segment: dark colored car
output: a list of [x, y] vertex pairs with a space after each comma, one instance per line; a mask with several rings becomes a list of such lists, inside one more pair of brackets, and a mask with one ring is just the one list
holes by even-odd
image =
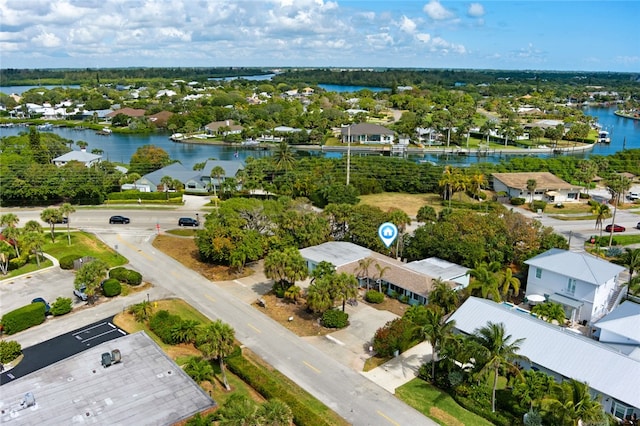
[[130, 223], [130, 219], [126, 217], [118, 215], [114, 216], [111, 216], [109, 220], [109, 223], [112, 224], [128, 224]]
[[199, 226], [199, 222], [196, 219], [185, 217], [179, 219], [178, 224], [180, 226], [190, 226], [195, 227]]
[[610, 224], [606, 226], [605, 231], [607, 232], [611, 232], [613, 229], [613, 232], [622, 232], [626, 231], [626, 228], [620, 225], [614, 224]]
[[55, 223], [58, 224], [67, 224], [68, 222], [68, 218], [66, 217], [62, 217], [58, 219], [57, 219]]
[[35, 298], [34, 298], [31, 303], [43, 303], [45, 306], [45, 315], [49, 315], [50, 313], [50, 306], [43, 298], [39, 297]]
[[73, 290], [73, 294], [79, 299], [83, 301], [87, 301], [88, 299], [88, 297], [86, 293], [86, 286], [82, 285], [79, 289], [75, 289]]
[[638, 222], [636, 226], [637, 229], [640, 229], [640, 222]]

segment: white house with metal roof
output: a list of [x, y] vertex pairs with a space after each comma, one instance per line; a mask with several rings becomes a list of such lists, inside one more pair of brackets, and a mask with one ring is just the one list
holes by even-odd
[[622, 303], [611, 312], [592, 325], [597, 329], [595, 334], [599, 339], [602, 342], [614, 345], [620, 350], [628, 354], [635, 353], [640, 361], [640, 304], [627, 300]]
[[625, 268], [584, 252], [579, 253], [553, 248], [524, 262], [529, 266], [525, 297], [533, 300], [542, 299], [562, 304], [569, 320], [592, 323], [601, 318], [615, 308], [626, 292], [626, 286], [618, 284], [619, 275]]
[[84, 149], [79, 151], [71, 151], [67, 153], [53, 159], [52, 163], [58, 167], [62, 167], [72, 161], [83, 163], [86, 167], [90, 167], [97, 164], [101, 162], [102, 156], [100, 155], [89, 153]]
[[607, 345], [577, 333], [570, 329], [548, 323], [533, 316], [527, 311], [512, 306], [470, 296], [460, 308], [454, 312], [448, 321], [455, 321], [455, 328], [465, 334], [472, 334], [477, 329], [486, 325], [488, 321], [504, 324], [506, 333], [514, 339], [524, 338], [518, 353], [529, 359], [530, 363], [520, 362], [523, 367], [542, 371], [553, 376], [556, 380], [560, 381], [571, 378], [587, 383], [594, 397], [598, 396], [605, 411], [613, 414], [620, 419], [635, 413], [640, 416], [640, 361], [624, 354]]
[[426, 274], [426, 264], [411, 265], [349, 242], [330, 241], [316, 246], [304, 248], [299, 251], [305, 260], [310, 274], [321, 261], [331, 262], [335, 267], [336, 272], [343, 272], [355, 275], [358, 279], [361, 286], [368, 286], [373, 281], [375, 285], [386, 288], [387, 294], [404, 298], [406, 302], [412, 305], [428, 303], [428, 296], [433, 288], [435, 279], [442, 277], [437, 273], [443, 273], [442, 279], [450, 283], [452, 288], [460, 287], [460, 284], [447, 279], [442, 269], [438, 271], [431, 269], [434, 275]]

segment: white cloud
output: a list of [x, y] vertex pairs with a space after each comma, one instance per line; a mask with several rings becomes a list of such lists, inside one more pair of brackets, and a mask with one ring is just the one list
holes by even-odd
[[47, 32], [43, 30], [40, 34], [33, 38], [33, 42], [37, 45], [42, 47], [49, 48], [57, 47], [61, 45], [61, 40], [55, 34]]
[[438, 51], [444, 54], [453, 53], [462, 54], [466, 54], [466, 48], [461, 44], [457, 44], [449, 42], [440, 37], [434, 37], [431, 41], [431, 45], [432, 51]]
[[615, 58], [616, 62], [621, 63], [627, 65], [631, 65], [636, 64], [640, 62], [640, 56], [618, 56]]
[[428, 43], [430, 41], [431, 37], [431, 35], [427, 33], [418, 33], [420, 34], [416, 34], [416, 39], [424, 43]]
[[406, 16], [403, 15], [400, 24], [400, 29], [405, 32], [410, 34], [415, 32], [417, 26], [415, 22], [411, 19]]
[[441, 4], [438, 0], [432, 0], [424, 6], [423, 10], [431, 19], [436, 20], [444, 20], [453, 18], [454, 14], [443, 6]]
[[484, 7], [479, 3], [470, 3], [469, 7], [467, 12], [469, 16], [474, 17], [481, 17], [485, 14]]

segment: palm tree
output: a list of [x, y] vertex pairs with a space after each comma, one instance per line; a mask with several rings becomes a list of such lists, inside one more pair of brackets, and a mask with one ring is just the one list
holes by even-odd
[[485, 262], [480, 262], [475, 268], [468, 271], [467, 274], [473, 278], [467, 289], [471, 294], [478, 289], [483, 299], [484, 298], [488, 298], [497, 302], [501, 300], [501, 295], [499, 289], [499, 282], [497, 274], [500, 267], [499, 262], [492, 262], [488, 264]]
[[513, 272], [511, 268], [507, 267], [502, 271], [498, 274], [498, 286], [501, 290], [502, 296], [506, 299], [509, 294], [509, 292], [512, 288], [514, 296], [518, 296], [520, 287], [520, 280], [513, 276]]
[[170, 199], [169, 198], [169, 190], [174, 180], [171, 176], [166, 175], [161, 178], [160, 182], [163, 186], [164, 191], [166, 195], [166, 200]]
[[[22, 241], [30, 253], [31, 252], [35, 254], [37, 266], [40, 267], [40, 255], [42, 251], [42, 247], [45, 243], [45, 239], [40, 227], [40, 232], [36, 231], [25, 231], [22, 237]], [[40, 225], [34, 221], [30, 221], [35, 223], [39, 227]]]
[[449, 209], [451, 206], [451, 200], [453, 191], [456, 184], [456, 176], [454, 176], [454, 169], [450, 166], [445, 166], [445, 168], [442, 177], [438, 182], [438, 185], [442, 188], [444, 188], [444, 198], [449, 200]]
[[254, 401], [245, 394], [233, 393], [227, 400], [221, 408], [215, 413], [218, 420], [218, 424], [222, 426], [240, 426], [259, 425], [257, 417], [258, 406]]
[[196, 339], [196, 347], [201, 351], [206, 359], [210, 359], [217, 358], [219, 362], [225, 388], [228, 392], [230, 388], [228, 383], [224, 366], [224, 358], [230, 355], [234, 349], [235, 341], [235, 332], [231, 325], [224, 323], [220, 319], [206, 325], [198, 331]]
[[293, 419], [293, 415], [289, 406], [281, 400], [275, 399], [271, 399], [259, 406], [257, 413], [257, 426], [291, 426]]
[[370, 257], [366, 257], [358, 261], [358, 268], [356, 272], [359, 278], [363, 278], [366, 279], [366, 287], [369, 291], [370, 278], [369, 269], [374, 259]]
[[615, 263], [622, 266], [626, 267], [629, 271], [629, 285], [633, 278], [634, 273], [640, 268], [640, 248], [635, 249], [629, 248], [625, 248], [623, 253], [612, 261]]
[[[210, 173], [210, 181], [214, 194], [214, 199], [217, 199], [216, 187], [221, 185], [221, 180], [225, 173], [225, 170], [220, 166], [216, 166], [214, 167], [213, 167]], [[216, 182], [214, 185], [213, 178], [216, 178]]]
[[479, 173], [474, 173], [471, 177], [469, 181], [469, 189], [475, 198], [477, 195], [479, 201], [480, 197], [480, 190], [487, 184], [487, 180], [484, 174], [477, 172]]
[[482, 354], [481, 362], [482, 366], [479, 373], [485, 375], [493, 372], [492, 398], [492, 412], [495, 412], [495, 400], [497, 384], [500, 371], [504, 369], [519, 372], [518, 368], [512, 363], [517, 360], [526, 360], [526, 358], [518, 354], [520, 346], [524, 339], [517, 339], [512, 341], [512, 335], [507, 335], [504, 324], [488, 322], [486, 326], [476, 329], [471, 337], [478, 344]]
[[552, 323], [554, 320], [558, 322], [558, 324], [564, 324], [566, 318], [566, 314], [561, 304], [552, 302], [546, 302], [541, 304], [537, 305], [532, 308], [532, 313], [536, 314], [547, 322]]
[[425, 322], [420, 329], [420, 335], [424, 340], [428, 340], [431, 345], [433, 354], [432, 359], [432, 371], [431, 378], [432, 382], [435, 382], [435, 366], [442, 343], [452, 334], [455, 326], [455, 321], [444, 322], [443, 315], [439, 309], [426, 309]]
[[600, 229], [600, 237], [602, 237], [603, 223], [603, 219], [610, 217], [610, 210], [608, 205], [603, 203], [597, 203], [592, 206], [591, 211], [596, 217], [595, 229]]
[[526, 183], [527, 190], [528, 190], [531, 196], [531, 201], [529, 202], [533, 203], [533, 201], [535, 190], [537, 187], [537, 181], [534, 179], [528, 179]]
[[293, 152], [291, 148], [286, 141], [281, 141], [278, 146], [273, 155], [276, 170], [281, 171], [281, 170], [288, 171], [292, 169], [296, 161]]
[[450, 283], [445, 281], [440, 278], [438, 278], [433, 281], [433, 290], [428, 294], [428, 304], [437, 306], [443, 309], [445, 316], [457, 308], [460, 300], [460, 294], [451, 287]]
[[55, 224], [61, 221], [62, 217], [59, 209], [53, 208], [46, 208], [41, 212], [40, 217], [42, 221], [49, 224], [50, 228], [50, 233], [52, 242], [55, 242]]
[[151, 303], [146, 300], [145, 301], [135, 304], [130, 307], [128, 312], [134, 315], [135, 320], [138, 322], [143, 322], [149, 318], [153, 310]]
[[497, 128], [497, 124], [496, 121], [492, 120], [487, 120], [481, 127], [480, 129], [482, 133], [486, 138], [487, 145], [489, 142], [489, 138], [491, 134], [491, 132], [495, 130]]
[[297, 302], [301, 295], [302, 291], [300, 287], [296, 285], [292, 285], [286, 290], [284, 294], [284, 298], [293, 302], [297, 304]]
[[342, 305], [343, 313], [345, 310], [345, 306], [347, 299], [351, 299], [356, 297], [358, 293], [357, 286], [358, 286], [357, 279], [352, 274], [348, 274], [343, 272], [336, 275], [331, 280], [335, 295], [342, 299]]
[[0, 226], [6, 226], [2, 233], [12, 244], [16, 253], [16, 257], [19, 257], [18, 238], [21, 234], [21, 230], [17, 228], [17, 223], [18, 225], [20, 219], [13, 213], [7, 213], [0, 216]]
[[67, 219], [66, 221], [67, 229], [68, 243], [69, 247], [71, 244], [70, 229], [70, 215], [76, 212], [75, 208], [69, 203], [63, 203], [61, 207], [59, 209], [60, 213], [63, 217]]
[[203, 357], [191, 356], [187, 362], [184, 367], [184, 371], [197, 383], [200, 383], [204, 381], [210, 381], [214, 374], [213, 368], [210, 363], [210, 362], [202, 358]]
[[553, 377], [540, 371], [528, 370], [524, 371], [522, 376], [523, 380], [517, 382], [513, 388], [513, 395], [529, 405], [530, 410], [539, 405], [554, 383], [555, 383]]
[[9, 261], [11, 258], [12, 254], [14, 254], [14, 250], [8, 242], [0, 240], [0, 271], [3, 275], [7, 275], [8, 271]]
[[181, 343], [194, 343], [197, 336], [198, 328], [200, 324], [198, 321], [192, 320], [183, 320], [178, 323], [173, 325], [171, 328], [171, 336], [176, 342]]
[[306, 291], [306, 300], [308, 308], [313, 312], [324, 312], [333, 306], [333, 299], [331, 293], [331, 286], [329, 280], [330, 278], [325, 277], [317, 280], [314, 283], [310, 284]]
[[389, 266], [386, 266], [382, 267], [377, 263], [375, 263], [374, 266], [377, 272], [377, 274], [375, 280], [378, 285], [378, 291], [382, 293], [382, 279], [385, 273], [391, 269]]
[[599, 401], [592, 398], [587, 384], [574, 379], [570, 379], [559, 384], [554, 384], [551, 388], [551, 396], [542, 401], [542, 405], [545, 411], [551, 415], [559, 424], [576, 426], [582, 423], [600, 419], [602, 414], [602, 407]]
[[[607, 190], [611, 193], [612, 197], [612, 201], [614, 204], [614, 211], [612, 220], [612, 224], [615, 223], [615, 219], [617, 211], [618, 205], [619, 204], [623, 194], [630, 188], [632, 181], [624, 176], [616, 175], [606, 181]], [[612, 245], [614, 226], [611, 227], [609, 242], [609, 247]]]

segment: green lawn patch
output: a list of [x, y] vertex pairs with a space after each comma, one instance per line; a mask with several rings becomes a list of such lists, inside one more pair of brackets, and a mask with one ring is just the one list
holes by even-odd
[[38, 266], [36, 260], [32, 257], [25, 265], [20, 268], [8, 271], [7, 275], [0, 275], [0, 279], [3, 280], [23, 275], [29, 274], [42, 269], [52, 266], [54, 264], [49, 260], [45, 259], [40, 261], [40, 266]]
[[171, 229], [166, 231], [167, 234], [178, 236], [187, 237], [193, 237], [197, 234], [197, 229]]
[[68, 245], [67, 232], [56, 232], [55, 242], [46, 244], [43, 248], [44, 252], [53, 256], [57, 259], [70, 255], [87, 256], [102, 260], [112, 267], [119, 266], [128, 263], [128, 260], [105, 244], [92, 234], [81, 232], [71, 232], [71, 245]]
[[491, 426], [492, 423], [466, 410], [456, 403], [451, 396], [426, 382], [420, 379], [416, 378], [396, 389], [396, 394], [398, 398], [440, 424], [448, 426]]

